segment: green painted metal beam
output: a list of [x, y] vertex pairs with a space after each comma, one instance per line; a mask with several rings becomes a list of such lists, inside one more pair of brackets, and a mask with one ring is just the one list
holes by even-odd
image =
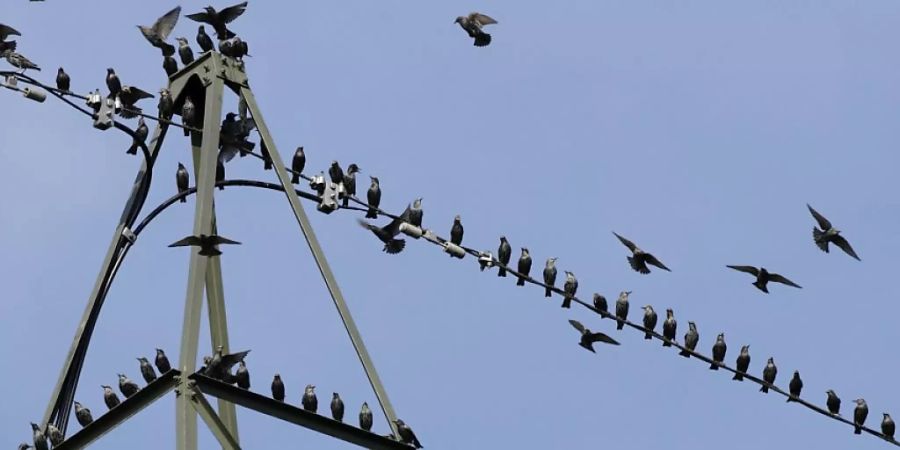
[[[240, 446], [236, 437], [232, 435], [224, 421], [217, 415], [205, 397], [195, 386], [190, 386], [190, 394], [193, 406], [199, 415], [204, 421], [224, 450], [240, 450]], [[233, 404], [225, 402], [231, 406], [233, 411]]]

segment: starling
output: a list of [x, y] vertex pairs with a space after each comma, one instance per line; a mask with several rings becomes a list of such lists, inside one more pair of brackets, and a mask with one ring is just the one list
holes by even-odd
[[161, 375], [171, 370], [171, 366], [167, 357], [162, 349], [156, 349], [155, 364], [157, 369], [158, 369]]
[[191, 100], [190, 96], [186, 96], [183, 104], [182, 111], [182, 121], [184, 136], [190, 136], [190, 130], [187, 128], [193, 127], [195, 122], [196, 117], [196, 110], [192, 100]]
[[54, 448], [62, 443], [65, 439], [62, 432], [53, 424], [49, 423], [47, 426], [47, 432], [46, 434]]
[[597, 332], [593, 332], [589, 329], [585, 328], [579, 321], [569, 319], [569, 322], [573, 327], [581, 333], [579, 345], [588, 350], [594, 353], [593, 343], [597, 342], [601, 342], [613, 345], [620, 345], [617, 341], [603, 333]]
[[248, 44], [239, 37], [235, 36], [232, 41], [232, 54], [231, 56], [240, 61], [242, 61], [243, 57], [248, 56]]
[[292, 162], [292, 183], [295, 184], [299, 183], [301, 174], [304, 168], [306, 163], [306, 159], [303, 146], [299, 146], [296, 151], [293, 157]]
[[699, 340], [699, 334], [696, 327], [695, 323], [691, 321], [688, 322], [689, 330], [685, 333], [684, 340], [684, 345], [687, 350], [682, 350], [679, 354], [687, 358], [690, 358], [690, 352], [693, 352], [698, 344]]
[[377, 211], [379, 207], [381, 199], [381, 191], [378, 177], [370, 176], [371, 182], [370, 188], [368, 189], [367, 196], [369, 207], [365, 217], [368, 218], [378, 218]]
[[864, 399], [860, 398], [860, 399], [853, 400], [857, 405], [854, 411], [854, 426], [855, 424], [854, 434], [861, 434], [861, 428], [864, 424], [868, 414], [868, 407]]
[[801, 287], [785, 277], [779, 274], [772, 272], [768, 272], [765, 268], [761, 267], [758, 269], [751, 266], [745, 266], [727, 265], [726, 267], [753, 275], [757, 278], [752, 284], [762, 291], [768, 293], [767, 285], [769, 281], [780, 283], [797, 288], [801, 288]]
[[10, 36], [22, 36], [19, 32], [11, 27], [0, 23], [0, 55], [4, 54], [7, 51], [15, 51], [17, 46], [16, 41], [5, 41]]
[[304, 392], [302, 399], [302, 405], [304, 410], [315, 413], [317, 410], [317, 406], [318, 404], [316, 395], [314, 391], [315, 387], [314, 385], [307, 385]]
[[396, 254], [402, 251], [405, 246], [405, 239], [394, 239], [400, 232], [400, 225], [405, 222], [409, 215], [410, 208], [408, 207], [401, 215], [394, 219], [387, 225], [381, 228], [371, 224], [361, 219], [357, 219], [361, 226], [373, 232], [384, 244], [383, 251], [389, 254]]
[[70, 92], [70, 76], [66, 73], [62, 67], [59, 67], [56, 79], [56, 83], [57, 89], [63, 92]]
[[403, 443], [409, 444], [413, 445], [417, 449], [422, 447], [419, 441], [415, 435], [412, 429], [401, 420], [397, 418], [394, 422], [397, 427], [397, 431]]
[[345, 173], [343, 178], [344, 190], [343, 206], [345, 207], [349, 206], [349, 199], [356, 196], [356, 183], [355, 174], [360, 172], [359, 168], [354, 162], [348, 166], [347, 172]]
[[[217, 158], [217, 162], [215, 176], [215, 183], [218, 184], [225, 180], [225, 170], [224, 163], [222, 158]], [[219, 190], [224, 190], [224, 185], [218, 185]]]
[[243, 359], [239, 361], [239, 366], [235, 373], [235, 377], [237, 386], [243, 389], [250, 389], [250, 379], [249, 372], [247, 368], [244, 360]]
[[668, 268], [652, 254], [645, 252], [639, 248], [631, 241], [613, 232], [614, 235], [632, 252], [632, 256], [626, 257], [632, 269], [642, 274], [649, 274], [650, 271], [646, 264], [649, 264], [670, 272], [672, 271]]
[[629, 309], [628, 297], [632, 291], [621, 291], [616, 302], [616, 317], [621, 320], [617, 320], [617, 329], [620, 330], [624, 327], [624, 321], [627, 320], [627, 317]]
[[545, 286], [545, 297], [551, 297], [552, 293], [552, 289], [554, 286], [557, 275], [557, 270], [555, 264], [558, 258], [552, 257], [547, 259], [545, 266], [543, 270], [543, 278]]
[[497, 24], [497, 21], [486, 15], [477, 12], [473, 12], [466, 16], [461, 16], [457, 17], [454, 23], [459, 24], [461, 28], [465, 30], [469, 36], [474, 39], [474, 45], [478, 47], [484, 47], [491, 43], [491, 35], [482, 30], [483, 26], [491, 24]]
[[272, 170], [273, 164], [271, 156], [269, 152], [265, 141], [261, 140], [260, 146], [261, 154], [263, 157], [264, 166], [264, 170]]
[[34, 448], [37, 450], [48, 450], [49, 448], [47, 441], [47, 437], [37, 424], [32, 422], [31, 425], [33, 432], [33, 436]]
[[165, 56], [163, 60], [163, 67], [168, 76], [170, 77], [179, 71], [178, 67], [177, 62], [173, 56]]
[[895, 428], [895, 424], [891, 417], [888, 413], [883, 413], [883, 420], [881, 426], [882, 433], [887, 440], [892, 441], [894, 440]]
[[203, 371], [204, 375], [214, 379], [229, 382], [234, 382], [231, 375], [231, 368], [243, 360], [249, 354], [250, 350], [227, 354], [223, 354], [224, 348], [222, 345], [218, 345], [214, 354], [210, 359]]
[[225, 8], [220, 11], [216, 11], [211, 5], [204, 8], [204, 12], [187, 15], [185, 16], [194, 21], [208, 24], [212, 26], [216, 33], [219, 40], [229, 39], [234, 36], [234, 33], [227, 29], [226, 25], [231, 22], [244, 13], [248, 3], [245, 1], [238, 4]]
[[161, 119], [170, 120], [173, 114], [174, 106], [174, 102], [168, 89], [163, 88], [159, 91], [160, 97], [158, 105], [158, 118]]
[[0, 53], [0, 57], [4, 57], [8, 63], [22, 71], [19, 73], [24, 73], [26, 70], [31, 69], [39, 71], [42, 69], [23, 55], [7, 49], [2, 53]]
[[724, 339], [724, 333], [720, 333], [717, 337], [716, 341], [712, 348], [713, 362], [710, 366], [710, 370], [718, 370], [719, 363], [720, 365], [724, 359], [727, 350], [727, 346]]
[[593, 293], [593, 305], [595, 309], [601, 312], [606, 313], [608, 312], [608, 306], [607, 299], [602, 295], [598, 293]]
[[676, 338], [677, 323], [674, 317], [673, 309], [667, 309], [666, 311], [667, 317], [664, 321], [663, 326], [663, 335], [665, 339], [663, 342], [663, 346], [668, 347], [672, 346], [671, 342], [675, 342]]
[[500, 244], [498, 250], [498, 259], [501, 264], [498, 269], [498, 277], [506, 277], [507, 275], [506, 268], [510, 262], [511, 254], [511, 247], [505, 236], [500, 236]]
[[760, 387], [760, 392], [767, 393], [769, 389], [769, 385], [773, 385], [775, 381], [777, 374], [777, 368], [774, 363], [774, 359], [770, 356], [763, 371], [763, 380], [765, 383]]
[[192, 50], [189, 45], [187, 39], [179, 36], [176, 40], [179, 44], [178, 53], [181, 60], [182, 64], [186, 66], [190, 64], [194, 61], [194, 56]]
[[575, 295], [578, 287], [578, 282], [573, 273], [565, 270], [566, 278], [563, 289], [564, 293], [564, 299], [561, 307], [566, 308], [571, 308], [571, 302]]
[[789, 383], [789, 389], [790, 395], [787, 400], [788, 402], [793, 401], [800, 397], [801, 391], [803, 387], [803, 383], [800, 377], [799, 372], [795, 370], [792, 378]]
[[332, 161], [328, 171], [329, 176], [331, 180], [334, 184], [339, 184], [343, 183], [344, 179], [344, 174], [343, 170], [338, 162], [339, 161]]
[[137, 359], [140, 364], [140, 371], [142, 376], [146, 383], [151, 383], [157, 379], [157, 376], [153, 368], [145, 357], [138, 357]]
[[826, 405], [830, 413], [834, 415], [839, 415], [840, 412], [841, 400], [836, 394], [833, 390], [826, 391], [827, 397]]
[[165, 42], [171, 32], [174, 28], [180, 16], [181, 8], [182, 7], [178, 6], [158, 18], [152, 26], [137, 26], [150, 44], [161, 50], [163, 56], [170, 56], [174, 54], [175, 49], [172, 45]]
[[204, 25], [200, 25], [198, 29], [198, 33], [196, 37], [196, 41], [204, 53], [209, 51], [214, 50], [213, 42], [209, 35], [206, 34]]
[[128, 154], [136, 154], [138, 149], [140, 145], [146, 142], [146, 139], [149, 133], [149, 130], [145, 122], [141, 116], [138, 123], [138, 127], [135, 131], [132, 144], [126, 152]]
[[744, 377], [748, 370], [751, 361], [751, 357], [749, 353], [749, 345], [743, 345], [738, 356], [736, 360], [736, 372], [734, 376], [733, 375], [733, 380], [739, 381], [743, 381]]
[[643, 319], [643, 323], [645, 330], [645, 339], [648, 340], [652, 339], [653, 335], [651, 333], [654, 329], [658, 319], [657, 314], [653, 309], [651, 305], [645, 305], [643, 308], [645, 312]]
[[859, 261], [860, 259], [846, 239], [840, 235], [841, 231], [833, 227], [830, 221], [819, 213], [808, 204], [806, 205], [818, 224], [819, 228], [813, 227], [813, 236], [815, 244], [825, 253], [829, 253], [829, 242], [833, 243], [850, 256]]
[[231, 56], [233, 53], [233, 44], [231, 40], [219, 40], [219, 51], [222, 55], [227, 56]]
[[271, 384], [271, 390], [273, 399], [282, 402], [285, 400], [285, 387], [283, 382], [279, 374], [275, 374], [273, 380]]
[[120, 404], [120, 400], [110, 386], [106, 385], [101, 386], [104, 390], [104, 401], [108, 408], [108, 409], [112, 409]]
[[75, 414], [77, 420], [80, 425], [84, 427], [90, 424], [93, 420], [90, 409], [86, 408], [80, 403], [76, 401], [74, 402]]
[[333, 398], [330, 405], [333, 419], [341, 422], [343, 421], [344, 413], [344, 404], [340, 397], [338, 393], [334, 392], [333, 394]]
[[517, 284], [519, 286], [524, 286], [526, 277], [528, 277], [531, 269], [532, 263], [532, 259], [528, 249], [523, 247], [521, 250], [521, 255], [517, 267], [517, 272], [521, 275], [518, 275]]
[[188, 236], [167, 246], [170, 247], [197, 246], [201, 248], [199, 254], [202, 256], [217, 256], [223, 253], [216, 247], [221, 244], [227, 244], [240, 245], [240, 242], [234, 241], [218, 235], [205, 235], [201, 234], [200, 236]]
[[373, 423], [373, 415], [367, 403], [368, 402], [364, 402], [361, 408], [359, 415], [359, 424], [360, 428], [366, 431], [370, 431], [372, 427]]
[[121, 91], [122, 87], [120, 80], [113, 68], [108, 68], [107, 71], [106, 83], [109, 90], [110, 91], [109, 98], [115, 99]]
[[119, 113], [122, 117], [128, 119], [136, 117], [142, 112], [141, 108], [134, 105], [140, 100], [153, 97], [154, 96], [138, 88], [131, 86], [123, 86], [119, 94], [119, 99], [122, 107]]
[[409, 222], [410, 224], [421, 228], [422, 224], [423, 217], [422, 202], [423, 198], [419, 198], [415, 199], [410, 209]]
[[129, 398], [138, 393], [140, 389], [138, 385], [127, 377], [125, 374], [118, 374], [119, 380], [119, 388], [123, 395], [127, 398]]
[[452, 226], [450, 232], [450, 240], [453, 244], [457, 245], [461, 245], [463, 238], [464, 232], [464, 228], [461, 223], [461, 217], [458, 215], [456, 215]]
[[[176, 172], [176, 182], [178, 193], [182, 194], [189, 189], [189, 174], [184, 165], [179, 162], [178, 164], [178, 168]], [[186, 196], [182, 196], [179, 201], [182, 203], [186, 203]]]

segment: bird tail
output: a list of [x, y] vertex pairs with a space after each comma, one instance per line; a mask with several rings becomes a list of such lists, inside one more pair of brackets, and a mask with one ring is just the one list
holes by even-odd
[[624, 325], [624, 321], [620, 320], [617, 323], [617, 330], [619, 330], [623, 329]]
[[175, 47], [172, 45], [165, 42], [162, 42], [160, 48], [163, 56], [173, 56], [175, 53]]
[[218, 256], [222, 254], [222, 252], [218, 249], [214, 247], [207, 249], [202, 248], [198, 255], [211, 257], [212, 256]]
[[561, 307], [564, 308], [571, 308], [571, 304], [572, 298], [567, 296], [566, 296], [563, 301]]
[[349, 196], [345, 196], [343, 199], [343, 203], [342, 204], [345, 208], [349, 206]]
[[393, 239], [389, 242], [384, 245], [384, 251], [389, 254], [396, 254], [401, 252], [405, 247], [405, 240], [399, 239]]
[[292, 184], [296, 184], [299, 183], [300, 179], [299, 173], [294, 173], [292, 177]]
[[758, 288], [760, 290], [766, 293], [769, 293], [768, 289], [766, 284], [763, 284], [758, 281], [754, 281], [752, 284]]
[[[190, 131], [186, 128], [183, 129], [184, 135], [185, 137], [190, 136]], [[188, 126], [188, 124], [184, 124], [184, 126]]]
[[711, 370], [718, 370], [718, 363], [716, 362], [712, 362], [709, 368]]
[[506, 277], [507, 275], [506, 269], [502, 267], [499, 267], [498, 270], [498, 277]]
[[131, 154], [133, 155], [137, 153], [137, 149], [138, 147], [137, 143], [133, 143], [126, 152], [127, 154]]
[[525, 284], [525, 278], [523, 277], [518, 277], [518, 279], [516, 283], [517, 286], [524, 286]]
[[813, 226], [813, 236], [815, 244], [823, 251], [827, 253], [829, 252], [828, 242], [823, 239], [825, 233], [821, 231], [817, 228]]
[[794, 401], [793, 395], [791, 395], [787, 398], [786, 402], [790, 402]]
[[662, 345], [664, 347], [670, 347], [672, 346], [671, 342], [667, 339], [664, 339]]
[[365, 217], [374, 219], [378, 217], [376, 209], [370, 206]]
[[861, 427], [856, 425], [855, 424], [854, 434], [861, 434]]
[[478, 47], [485, 47], [491, 43], [491, 35], [483, 32], [475, 36], [474, 45]]
[[551, 289], [548, 287], [549, 288], [545, 288], [545, 297], [551, 297], [552, 293]]
[[652, 335], [651, 333], [647, 332], [646, 332], [644, 337], [646, 341], [647, 340], [651, 340], [653, 336]]
[[768, 386], [764, 385], [760, 388], [760, 392], [767, 393], [768, 393]]
[[737, 374], [736, 372], [732, 379], [738, 381], [743, 381], [743, 374], [739, 372]]
[[186, 203], [187, 201], [185, 197], [181, 197], [179, 201], [182, 203]]
[[687, 358], [690, 358], [690, 354], [687, 350], [683, 350], [678, 354], [680, 355]]

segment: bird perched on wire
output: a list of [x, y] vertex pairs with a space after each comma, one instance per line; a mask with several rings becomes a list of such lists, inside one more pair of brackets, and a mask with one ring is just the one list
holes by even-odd
[[138, 357], [137, 359], [140, 364], [140, 371], [143, 378], [148, 384], [151, 383], [157, 379], [157, 376], [153, 368], [145, 357]]
[[422, 203], [423, 198], [420, 197], [414, 200], [412, 205], [410, 209], [409, 219], [409, 223], [417, 227], [422, 227], [423, 214]]
[[208, 24], [212, 26], [216, 33], [219, 40], [230, 39], [236, 35], [225, 26], [244, 13], [248, 3], [245, 1], [238, 4], [217, 11], [211, 6], [204, 7], [204, 12], [187, 15], [186, 17], [194, 21]]
[[727, 346], [724, 339], [724, 333], [720, 333], [717, 337], [717, 339], [712, 349], [713, 362], [710, 366], [710, 370], [718, 370], [718, 366], [723, 362], [727, 351]]
[[93, 422], [93, 418], [90, 409], [86, 408], [79, 402], [75, 401], [74, 403], [75, 415], [78, 422], [83, 428]]
[[888, 413], [883, 413], [883, 420], [881, 424], [881, 430], [887, 440], [893, 441], [895, 433], [895, 423], [891, 417]]
[[667, 316], [663, 324], [663, 335], [665, 339], [662, 345], [665, 347], [670, 347], [673, 345], [670, 343], [676, 341], [677, 324], [676, 319], [675, 321], [673, 310], [670, 308], [666, 310]]
[[338, 161], [334, 160], [329, 167], [328, 172], [330, 178], [333, 183], [338, 185], [343, 183], [344, 179], [344, 172]]
[[8, 49], [0, 53], [0, 56], [6, 59], [8, 63], [17, 68], [21, 69], [20, 73], [24, 74], [26, 70], [31, 69], [41, 71], [40, 67], [21, 54]]
[[465, 16], [460, 16], [453, 22], [459, 24], [461, 28], [465, 30], [469, 36], [474, 39], [474, 46], [481, 47], [488, 46], [491, 42], [491, 35], [483, 31], [481, 27], [491, 24], [498, 24], [496, 20], [484, 14], [473, 12]]
[[868, 407], [864, 399], [860, 398], [853, 401], [857, 404], [857, 405], [854, 411], [854, 434], [861, 434], [861, 429], [864, 424], [868, 414]]
[[613, 233], [619, 240], [623, 244], [632, 252], [632, 256], [626, 257], [632, 269], [642, 274], [649, 274], [650, 271], [646, 264], [649, 264], [670, 272], [672, 271], [667, 267], [653, 255], [644, 251], [639, 248], [631, 241], [614, 232]]
[[34, 448], [37, 450], [49, 450], [49, 447], [47, 443], [47, 438], [43, 430], [37, 424], [32, 422], [31, 425], [33, 432], [33, 436]]
[[360, 428], [366, 431], [370, 431], [372, 427], [373, 423], [373, 415], [366, 401], [362, 405], [359, 415], [359, 424]]
[[167, 357], [162, 349], [156, 349], [155, 364], [157, 369], [158, 369], [161, 375], [171, 370], [171, 366]]
[[598, 293], [594, 293], [592, 297], [593, 306], [597, 310], [604, 313], [608, 312], [608, 305], [606, 297]]
[[196, 119], [196, 108], [190, 96], [186, 96], [182, 108], [182, 121], [184, 136], [190, 136], [190, 132], [189, 128], [191, 128], [194, 126]]
[[292, 163], [292, 183], [295, 184], [299, 183], [302, 172], [305, 167], [306, 162], [306, 158], [303, 146], [299, 146], [293, 156]]
[[173, 75], [178, 71], [178, 66], [176, 61], [173, 56], [165, 56], [163, 59], [163, 67], [167, 75], [171, 77]]
[[747, 266], [727, 265], [726, 267], [755, 276], [756, 280], [752, 284], [764, 293], [769, 293], [767, 286], [768, 282], [776, 282], [797, 288], [801, 288], [802, 287], [783, 276], [776, 273], [767, 271], [764, 267], [757, 268], [752, 266]]
[[379, 207], [381, 199], [381, 190], [378, 178], [370, 175], [371, 185], [367, 192], [367, 198], [369, 207], [366, 214], [365, 218], [377, 218], [378, 216], [377, 211]]
[[285, 386], [281, 378], [280, 374], [276, 373], [273, 378], [271, 385], [271, 390], [273, 399], [282, 402], [285, 400]]
[[[179, 195], [185, 193], [189, 188], [189, 174], [184, 165], [179, 162], [178, 164], [178, 168], [176, 172], [176, 184]], [[182, 204], [186, 202], [186, 196], [182, 196], [179, 200]]]
[[599, 342], [615, 345], [621, 345], [616, 340], [603, 333], [597, 332], [593, 332], [589, 329], [583, 326], [579, 321], [570, 319], [569, 322], [573, 327], [581, 333], [579, 345], [588, 350], [595, 353], [595, 350], [592, 343]]
[[532, 259], [528, 249], [522, 246], [521, 251], [521, 255], [517, 265], [517, 272], [521, 275], [518, 275], [517, 284], [519, 286], [524, 286], [526, 277], [528, 277], [532, 266]]
[[349, 199], [356, 196], [356, 181], [355, 174], [360, 172], [359, 167], [355, 163], [351, 163], [343, 177], [344, 192], [343, 205], [345, 207], [349, 206]]
[[679, 354], [687, 358], [690, 358], [691, 354], [689, 353], [694, 351], [699, 341], [699, 334], [696, 327], [695, 323], [691, 321], [688, 322], [689, 328], [684, 337], [684, 344], [685, 350], [682, 350]]
[[736, 359], [736, 372], [732, 379], [738, 381], [743, 381], [744, 377], [748, 370], [751, 361], [751, 357], [749, 353], [749, 345], [743, 345], [737, 358]]
[[223, 253], [216, 247], [221, 244], [226, 244], [239, 245], [242, 243], [217, 235], [208, 235], [202, 234], [198, 236], [188, 236], [169, 245], [169, 247], [197, 246], [201, 248], [199, 254], [202, 256], [217, 256]]
[[343, 419], [345, 406], [342, 400], [337, 392], [334, 391], [332, 400], [330, 406], [332, 414], [332, 418], [342, 423]]
[[15, 51], [17, 47], [16, 41], [5, 41], [10, 36], [21, 36], [20, 32], [9, 26], [0, 23], [0, 56], [7, 51]]
[[619, 330], [623, 329], [624, 325], [624, 321], [627, 320], [627, 316], [629, 311], [629, 306], [628, 297], [631, 293], [631, 291], [621, 291], [616, 302], [616, 318], [621, 319], [617, 321], [617, 329]]
[[774, 359], [770, 356], [763, 371], [763, 380], [765, 383], [760, 387], [760, 392], [767, 393], [769, 389], [769, 385], [773, 385], [775, 381], [777, 374], [777, 368], [774, 363]]
[[137, 26], [147, 41], [155, 47], [160, 49], [164, 57], [174, 55], [175, 49], [172, 45], [165, 42], [177, 23], [180, 16], [181, 7], [177, 6], [162, 16], [158, 18], [152, 26], [147, 26], [137, 25]]
[[394, 239], [400, 232], [400, 225], [408, 220], [410, 208], [408, 207], [403, 213], [385, 226], [380, 228], [372, 224], [361, 219], [358, 219], [359, 224], [364, 228], [369, 230], [384, 243], [383, 251], [389, 254], [396, 254], [401, 252], [405, 246], [405, 239]]
[[645, 339], [648, 340], [652, 339], [653, 335], [651, 333], [654, 329], [657, 322], [658, 318], [657, 314], [652, 307], [652, 305], [645, 305], [643, 308], [645, 312], [643, 319], [643, 323], [644, 327], [647, 331], [645, 333]]
[[172, 118], [174, 107], [174, 101], [171, 95], [169, 90], [165, 88], [161, 88], [159, 92], [160, 94], [160, 98], [158, 104], [158, 119], [170, 120]]
[[417, 448], [423, 448], [412, 429], [400, 419], [396, 419], [394, 422], [397, 427], [397, 431], [403, 443], [410, 444]]
[[803, 383], [799, 375], [799, 371], [795, 370], [793, 374], [792, 378], [789, 383], [789, 389], [790, 395], [787, 400], [787, 402], [791, 402], [800, 397], [803, 386]]
[[136, 117], [142, 112], [141, 108], [134, 105], [141, 99], [154, 98], [154, 96], [136, 87], [130, 86], [123, 86], [120, 91], [118, 97], [122, 107], [119, 113], [121, 117], [128, 119]]
[[832, 389], [826, 391], [827, 396], [826, 405], [830, 414], [834, 415], [840, 415], [841, 400]]
[[317, 398], [315, 392], [315, 385], [309, 384], [305, 387], [303, 396], [301, 402], [304, 410], [315, 413], [317, 410], [318, 403]]
[[565, 271], [566, 277], [563, 288], [564, 294], [564, 298], [561, 307], [566, 308], [571, 308], [571, 302], [577, 292], [578, 282], [576, 278], [573, 273], [569, 271]]
[[807, 203], [808, 209], [815, 219], [819, 227], [813, 227], [813, 236], [815, 244], [825, 253], [829, 253], [829, 242], [834, 244], [850, 256], [859, 261], [860, 259], [848, 241], [844, 237], [840, 235], [841, 231], [833, 227], [831, 222], [814, 209]]
[[56, 85], [59, 90], [63, 92], [70, 92], [70, 87], [71, 81], [70, 76], [66, 73], [62, 67], [60, 67], [57, 74], [56, 81]]
[[463, 239], [464, 233], [464, 228], [461, 223], [461, 217], [458, 215], [456, 215], [450, 231], [450, 242], [456, 245], [461, 245]]
[[139, 119], [138, 126], [133, 137], [133, 141], [132, 144], [126, 152], [128, 154], [136, 154], [138, 149], [140, 145], [145, 143], [147, 138], [149, 134], [149, 130], [142, 116]]
[[113, 68], [107, 68], [106, 84], [109, 90], [109, 94], [108, 98], [115, 99], [121, 91], [122, 85], [120, 80]]
[[543, 279], [546, 286], [545, 289], [545, 297], [551, 297], [552, 293], [552, 289], [554, 286], [557, 275], [557, 268], [555, 267], [555, 263], [558, 258], [552, 257], [547, 259], [545, 266], [543, 270]]
[[138, 385], [133, 381], [128, 378], [125, 374], [118, 374], [119, 380], [119, 388], [123, 395], [127, 398], [129, 398], [138, 393], [140, 389]]
[[511, 247], [508, 241], [505, 236], [500, 236], [500, 243], [498, 249], [498, 260], [501, 264], [498, 269], [498, 277], [507, 277], [506, 267], [509, 264], [511, 256]]
[[214, 50], [214, 45], [212, 40], [208, 34], [206, 34], [205, 28], [202, 24], [198, 28], [198, 32], [196, 37], [196, 41], [201, 49], [203, 53]]
[[183, 65], [187, 66], [194, 61], [194, 56], [192, 51], [186, 38], [182, 37], [177, 37], [176, 40], [179, 44], [178, 52], [180, 58]]

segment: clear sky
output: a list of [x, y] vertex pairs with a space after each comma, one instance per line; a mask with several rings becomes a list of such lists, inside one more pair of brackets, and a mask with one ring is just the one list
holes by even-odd
[[[680, 341], [690, 319], [698, 324], [703, 352], [725, 331], [731, 364], [741, 344], [751, 343], [751, 371], [758, 375], [769, 355], [778, 363], [780, 387], [797, 368], [805, 381], [803, 396], [823, 405], [827, 388], [836, 390], [851, 415], [853, 398], [864, 397], [870, 406], [869, 424], [877, 428], [882, 412], [900, 413], [896, 352], [899, 287], [895, 281], [899, 235], [898, 152], [900, 4], [892, 1], [719, 1], [413, 2], [408, 1], [254, 2], [232, 28], [249, 42], [248, 74], [283, 157], [304, 144], [310, 173], [325, 169], [333, 159], [361, 166], [360, 186], [373, 174], [382, 180], [383, 206], [396, 212], [417, 196], [424, 197], [425, 225], [447, 235], [454, 214], [462, 215], [467, 246], [495, 250], [501, 234], [533, 252], [536, 274], [551, 255], [580, 278], [580, 293], [603, 292], [612, 303], [620, 290], [632, 290], [632, 319], [644, 304], [675, 309]], [[433, 246], [411, 240], [400, 255], [385, 255], [375, 238], [356, 224], [355, 214], [322, 215], [304, 203], [399, 416], [412, 426], [426, 448], [761, 448], [876, 449], [887, 444], [773, 396], [691, 360], [580, 308], [563, 310], [534, 287], [520, 288], [491, 272], [479, 273], [475, 259], [453, 260]], [[0, 306], [0, 368], [4, 406], [0, 411], [0, 448], [30, 439], [29, 423], [41, 418], [141, 159], [124, 154], [130, 140], [119, 132], [94, 130], [87, 118], [51, 98], [41, 105], [7, 90], [0, 93], [0, 193], [0, 269], [5, 283]], [[362, 401], [377, 404], [282, 193], [236, 188], [215, 192], [220, 232], [244, 245], [225, 248], [223, 263], [232, 347], [254, 349], [248, 358], [254, 390], [267, 394], [273, 372], [284, 375], [290, 401], [298, 405], [304, 384], [316, 384], [323, 412], [333, 391], [342, 393], [352, 423]], [[136, 358], [164, 347], [177, 361], [189, 252], [165, 246], [191, 232], [194, 199], [159, 216], [130, 252], [99, 320], [76, 397], [98, 416], [105, 410], [99, 384], [115, 384], [117, 371], [140, 379]], [[20, 30], [19, 50], [44, 68], [38, 77], [52, 83], [58, 65], [65, 67], [77, 92], [103, 88], [106, 67], [115, 67], [123, 82], [155, 93], [166, 81], [158, 52], [136, 30], [176, 5], [164, 2], [8, 0], [0, 21]], [[174, 397], [170, 395], [94, 444], [97, 449], [174, 448]], [[240, 408], [240, 437], [245, 448], [347, 448], [351, 446]], [[171, 132], [159, 159], [145, 212], [174, 193], [177, 162], [190, 163], [188, 140]], [[812, 243], [808, 201], [842, 229], [863, 260], [858, 262], [838, 251], [825, 255]], [[629, 237], [673, 269], [644, 276], [630, 270], [612, 230]], [[496, 18], [491, 46], [477, 49], [453, 19], [474, 9]], [[768, 296], [754, 289], [750, 276], [725, 269], [726, 264], [762, 265], [798, 282], [802, 290], [774, 284]], [[579, 347], [568, 318], [613, 335], [623, 344], [590, 354]], [[254, 158], [230, 162], [227, 177], [275, 180]], [[196, 24], [182, 17], [173, 35], [195, 40]], [[201, 448], [215, 448], [213, 437], [201, 425]], [[184, 14], [199, 11], [206, 1], [183, 1]], [[379, 415], [374, 431], [388, 432]]]

